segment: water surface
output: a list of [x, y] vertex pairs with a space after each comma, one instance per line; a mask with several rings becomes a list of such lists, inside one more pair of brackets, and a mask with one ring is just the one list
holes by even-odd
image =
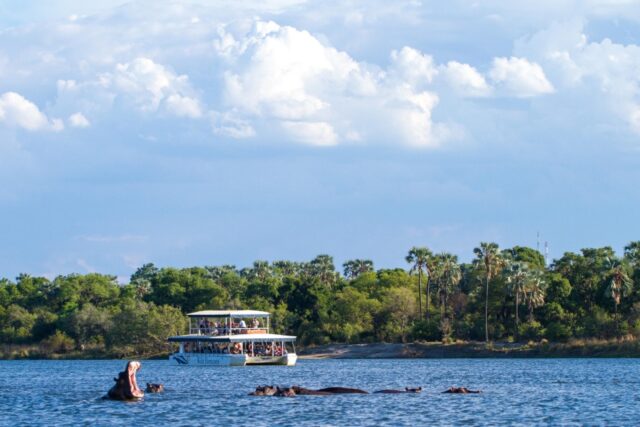
[[[162, 394], [148, 394], [143, 401], [132, 403], [116, 402], [100, 399], [113, 384], [113, 377], [124, 368], [125, 361], [0, 361], [0, 424], [5, 425], [124, 425], [161, 425], [165, 424], [186, 425], [264, 426], [273, 425], [315, 426], [402, 425], [636, 425], [640, 423], [640, 359], [405, 359], [397, 360], [303, 360], [295, 367], [269, 366], [229, 368], [172, 366], [166, 361], [143, 361], [138, 383], [160, 382], [165, 384], [166, 392]], [[414, 395], [369, 395], [301, 396], [294, 398], [254, 397], [246, 395], [260, 384], [300, 385], [311, 388], [346, 386], [369, 390], [423, 386], [423, 393]], [[483, 389], [481, 395], [452, 395], [440, 393], [452, 385]]]

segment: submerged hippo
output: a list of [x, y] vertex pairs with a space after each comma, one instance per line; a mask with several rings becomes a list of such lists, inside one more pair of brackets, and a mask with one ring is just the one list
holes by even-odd
[[325, 388], [317, 390], [317, 391], [322, 392], [326, 392], [330, 394], [368, 394], [368, 392], [363, 390], [353, 388], [337, 387], [327, 387], [329, 388]]
[[148, 383], [146, 385], [146, 392], [153, 393], [159, 393], [164, 392], [164, 385], [162, 384]]
[[249, 393], [249, 395], [256, 396], [274, 396], [277, 392], [278, 388], [275, 386], [270, 386], [266, 385], [264, 386], [258, 386], [254, 392]]
[[477, 394], [482, 392], [479, 390], [472, 390], [468, 389], [465, 387], [450, 387], [450, 388], [444, 391], [443, 393], [464, 394]]
[[411, 393], [419, 393], [422, 391], [422, 387], [413, 388], [405, 387], [405, 389], [404, 390], [400, 390], [388, 389], [375, 391], [374, 393], [383, 394], [390, 394]]
[[110, 399], [115, 400], [133, 400], [140, 399], [144, 396], [144, 392], [137, 386], [136, 374], [141, 368], [140, 362], [136, 361], [131, 361], [127, 363], [125, 370], [119, 373], [117, 378], [113, 378], [116, 383], [108, 392], [106, 396]]

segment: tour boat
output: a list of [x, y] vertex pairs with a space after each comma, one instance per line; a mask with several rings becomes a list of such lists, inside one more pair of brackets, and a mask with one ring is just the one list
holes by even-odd
[[175, 364], [188, 366], [194, 365], [231, 366], [258, 365], [279, 365], [294, 366], [297, 360], [297, 356], [295, 352], [295, 336], [270, 334], [270, 321], [268, 312], [249, 310], [205, 310], [188, 314], [189, 322], [189, 334], [169, 337], [167, 341], [179, 344], [179, 350], [169, 356], [169, 360]]

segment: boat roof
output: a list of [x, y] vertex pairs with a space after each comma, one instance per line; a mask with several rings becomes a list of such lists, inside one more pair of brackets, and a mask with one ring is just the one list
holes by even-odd
[[182, 335], [169, 337], [167, 341], [174, 342], [189, 342], [198, 341], [221, 342], [236, 342], [259, 341], [284, 341], [288, 342], [296, 340], [296, 336], [292, 336], [273, 334], [249, 334], [233, 335], [213, 336], [192, 334], [190, 335]]
[[201, 311], [194, 312], [187, 314], [187, 316], [194, 317], [214, 317], [219, 316], [242, 317], [265, 317], [271, 314], [268, 312], [252, 310], [203, 310]]

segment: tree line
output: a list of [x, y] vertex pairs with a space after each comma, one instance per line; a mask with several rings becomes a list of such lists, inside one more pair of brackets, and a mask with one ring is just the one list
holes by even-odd
[[320, 255], [308, 262], [278, 261], [255, 261], [252, 266], [240, 269], [230, 265], [183, 268], [159, 267], [146, 263], [132, 275], [128, 284], [118, 284], [115, 276], [94, 273], [63, 275], [50, 279], [22, 274], [14, 281], [0, 278], [0, 344], [36, 345], [44, 354], [83, 350], [119, 355], [160, 353], [168, 350], [167, 336], [186, 332], [186, 313], [202, 309], [220, 308], [265, 310], [272, 313], [272, 325], [279, 332], [297, 335], [303, 344], [382, 342], [484, 340], [530, 341], [535, 340], [565, 341], [571, 338], [613, 338], [640, 334], [640, 241], [629, 243], [620, 257], [609, 247], [583, 249], [578, 253], [568, 252], [547, 266], [541, 253], [531, 248], [518, 246], [501, 250], [496, 243], [482, 243], [473, 250], [474, 260], [462, 264], [454, 254], [434, 253], [426, 247], [413, 247], [407, 252], [405, 268], [375, 269], [372, 260], [358, 259], [346, 261], [339, 273], [330, 255]]

